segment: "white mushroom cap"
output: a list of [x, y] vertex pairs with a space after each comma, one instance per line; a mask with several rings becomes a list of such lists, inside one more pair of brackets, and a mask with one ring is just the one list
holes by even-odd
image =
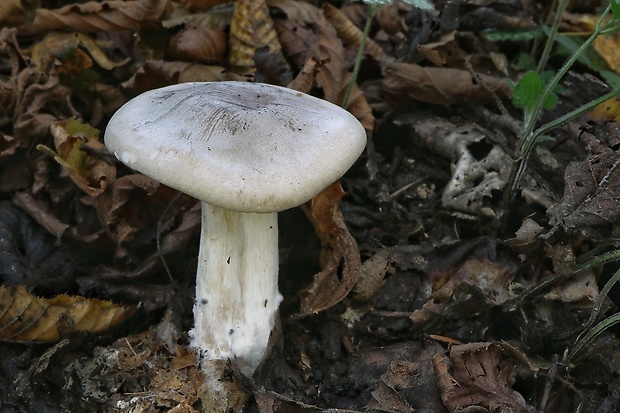
[[210, 204], [227, 209], [244, 212], [276, 212], [302, 204], [343, 175], [360, 155], [366, 144], [366, 132], [355, 117], [345, 110], [326, 101], [283, 87], [247, 82], [181, 83], [147, 92], [128, 102], [114, 114], [105, 132], [105, 144], [122, 162], [152, 178]]

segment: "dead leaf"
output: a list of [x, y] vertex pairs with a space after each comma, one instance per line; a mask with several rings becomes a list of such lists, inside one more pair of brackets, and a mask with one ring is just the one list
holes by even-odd
[[292, 0], [268, 0], [267, 2], [269, 7], [277, 8], [283, 12], [287, 16], [287, 20], [295, 23], [301, 26], [310, 25], [316, 20], [316, 16], [319, 11], [317, 7], [310, 3]]
[[115, 32], [129, 30], [135, 30], [153, 25], [159, 25], [161, 21], [171, 13], [173, 8], [171, 0], [146, 0], [128, 1], [112, 0], [103, 2], [92, 1], [81, 4], [71, 4], [55, 10], [51, 10], [43, 8], [37, 9], [33, 24], [20, 28], [21, 34], [33, 34], [51, 30], [71, 30], [84, 33], [105, 32]]
[[186, 27], [173, 36], [168, 46], [167, 52], [171, 58], [178, 60], [205, 64], [222, 63], [227, 49], [227, 34], [222, 30], [210, 29], [198, 26], [190, 22]]
[[[357, 50], [360, 46], [363, 35], [363, 32], [348, 19], [341, 11], [327, 2], [323, 7], [323, 11], [327, 19], [335, 28], [339, 38], [342, 40], [347, 47]], [[387, 57], [385, 53], [371, 38], [367, 38], [365, 43], [364, 52], [376, 60], [383, 60]]]
[[614, 97], [598, 105], [588, 113], [588, 118], [595, 121], [615, 121], [620, 123], [620, 97]]
[[316, 60], [307, 58], [309, 51], [316, 41], [316, 36], [313, 31], [291, 20], [277, 19], [274, 22], [274, 26], [278, 34], [278, 37], [281, 44], [283, 53], [296, 69], [301, 69], [309, 60], [316, 61]]
[[134, 174], [124, 176], [114, 181], [100, 197], [97, 208], [101, 223], [110, 237], [118, 246], [117, 254], [124, 255], [122, 244], [132, 241], [141, 232], [150, 232], [151, 236], [141, 240], [140, 243], [153, 243], [155, 235], [154, 230], [161, 215], [175, 195], [176, 191], [140, 174]]
[[125, 82], [123, 86], [130, 90], [134, 96], [149, 90], [174, 84], [188, 82], [208, 82], [230, 80], [247, 81], [248, 78], [227, 71], [224, 67], [205, 65], [187, 62], [168, 62], [160, 60], [147, 61], [142, 67], [138, 69], [132, 78]]
[[235, 2], [235, 6], [230, 28], [229, 48], [230, 48], [228, 61], [230, 66], [235, 67], [239, 73], [247, 74], [254, 73], [255, 69], [254, 55], [259, 48], [266, 47], [271, 52], [280, 51], [281, 47], [267, 6], [264, 0], [239, 0]]
[[64, 75], [69, 75], [81, 72], [93, 66], [93, 60], [101, 67], [107, 70], [111, 70], [127, 63], [129, 58], [116, 62], [112, 61], [92, 38], [85, 34], [81, 33], [71, 33], [51, 32], [45, 36], [45, 38], [35, 44], [32, 50], [31, 57], [36, 69], [42, 72], [49, 73], [53, 67], [60, 73]]
[[[316, 82], [324, 91], [324, 99], [337, 105], [342, 105], [352, 74], [347, 70], [348, 66], [344, 57], [344, 48], [333, 27], [320, 12], [315, 23], [315, 31], [317, 35], [317, 44], [308, 52], [311, 58], [322, 63], [321, 68], [316, 75]], [[355, 85], [348, 105], [346, 109], [359, 119], [364, 127], [370, 131], [374, 129], [376, 121], [369, 105], [362, 91]]]
[[349, 232], [337, 204], [345, 194], [338, 181], [313, 198], [310, 207], [309, 215], [322, 242], [321, 261], [323, 265], [323, 270], [314, 276], [313, 283], [302, 292], [301, 313], [306, 315], [322, 311], [333, 306], [345, 298], [355, 285], [359, 276], [361, 264], [357, 244]]
[[91, 126], [74, 120], [63, 121], [51, 124], [51, 130], [58, 153], [40, 144], [39, 149], [51, 156], [61, 165], [63, 169], [80, 189], [90, 196], [95, 197], [99, 196], [116, 177], [116, 168], [104, 160], [101, 155], [105, 153], [105, 147], [99, 140], [99, 131]]
[[413, 386], [417, 376], [417, 368], [415, 363], [405, 360], [400, 360], [390, 363], [388, 371], [382, 375], [378, 385], [372, 392], [373, 399], [367, 406], [371, 411], [375, 410], [388, 413], [412, 413], [415, 411], [412, 407], [399, 392]]
[[0, 49], [8, 52], [13, 63], [11, 71], [11, 77], [5, 82], [0, 81], [0, 111], [13, 120], [13, 136], [20, 141], [24, 147], [28, 147], [32, 141], [39, 141], [48, 136], [50, 124], [56, 121], [79, 116], [70, 100], [71, 91], [61, 84], [56, 74], [47, 75], [36, 71], [28, 65], [21, 53], [16, 38], [16, 30], [4, 28], [0, 32]]
[[390, 250], [386, 248], [382, 248], [361, 264], [360, 276], [353, 290], [354, 294], [353, 296], [355, 300], [363, 302], [369, 300], [376, 291], [380, 288], [385, 276], [390, 268], [391, 263]]
[[501, 348], [497, 345], [492, 343], [471, 343], [452, 347], [448, 356], [439, 353], [433, 357], [433, 363], [439, 387], [444, 404], [451, 413], [480, 409], [491, 412], [532, 413], [536, 411], [532, 406], [528, 405], [521, 394], [511, 388], [516, 378], [516, 360], [503, 357]]
[[23, 286], [9, 287], [0, 286], [0, 340], [23, 342], [46, 342], [57, 341], [76, 332], [100, 333], [117, 325], [131, 316], [136, 312], [137, 308], [120, 306], [110, 302], [76, 296], [59, 295], [49, 299], [39, 298], [32, 295]]
[[581, 140], [587, 140], [586, 147], [590, 153], [585, 160], [578, 162], [571, 162], [566, 169], [564, 176], [565, 184], [563, 197], [561, 202], [555, 205], [547, 211], [552, 218], [552, 224], [563, 227], [568, 230], [583, 229], [587, 227], [597, 227], [603, 229], [620, 218], [620, 211], [617, 207], [620, 201], [620, 153], [600, 142], [590, 132], [582, 132]]
[[472, 103], [484, 104], [493, 100], [492, 92], [502, 99], [511, 96], [511, 92], [507, 84], [501, 79], [481, 74], [476, 75], [480, 79], [473, 79], [468, 71], [451, 68], [443, 68], [423, 67], [415, 64], [403, 63], [391, 63], [384, 68], [385, 75], [381, 82], [381, 90], [388, 102], [394, 104], [404, 104], [417, 101], [440, 105], [450, 105], [460, 103]]

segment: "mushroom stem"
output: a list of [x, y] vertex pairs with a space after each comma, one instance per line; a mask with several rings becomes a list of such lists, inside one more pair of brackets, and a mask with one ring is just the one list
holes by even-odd
[[277, 213], [245, 213], [228, 210], [202, 202], [202, 227], [196, 285], [196, 299], [194, 310], [193, 346], [199, 349], [201, 360], [226, 359], [236, 359], [242, 374], [251, 375], [264, 356], [282, 297], [278, 290], [278, 240]]

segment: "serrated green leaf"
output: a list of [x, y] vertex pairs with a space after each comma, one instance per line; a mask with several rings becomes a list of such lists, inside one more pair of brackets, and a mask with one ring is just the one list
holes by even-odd
[[514, 87], [512, 100], [514, 105], [523, 109], [527, 112], [531, 112], [535, 105], [538, 99], [542, 95], [543, 89], [543, 85], [541, 80], [537, 73], [533, 71], [529, 71], [523, 76], [522, 76]]
[[[515, 106], [523, 108], [526, 114], [527, 115], [531, 114], [537, 102], [542, 96], [544, 89], [543, 83], [537, 72], [531, 71], [525, 74], [518, 82], [514, 88], [512, 100]], [[552, 93], [545, 98], [543, 105], [543, 107], [547, 109], [554, 107], [557, 102], [557, 97]]]

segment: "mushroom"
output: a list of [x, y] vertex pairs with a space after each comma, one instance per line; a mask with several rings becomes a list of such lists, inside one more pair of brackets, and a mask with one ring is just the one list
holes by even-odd
[[278, 245], [277, 212], [300, 205], [340, 178], [358, 158], [366, 144], [366, 131], [356, 118], [344, 109], [321, 99], [283, 87], [247, 82], [201, 82], [179, 84], [146, 92], [129, 101], [113, 115], [105, 132], [105, 143], [118, 159], [131, 168], [202, 201], [202, 225], [197, 274], [192, 344], [198, 351], [200, 360], [235, 359], [242, 374], [251, 375], [264, 356], [282, 297], [278, 290]]

